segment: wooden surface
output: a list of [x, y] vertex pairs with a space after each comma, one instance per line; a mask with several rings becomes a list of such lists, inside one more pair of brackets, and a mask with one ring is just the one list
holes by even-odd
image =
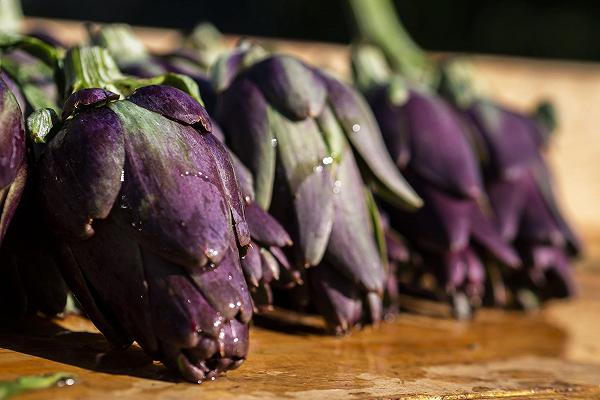
[[[86, 321], [75, 319], [54, 322], [34, 321], [27, 323], [34, 333], [0, 331], [0, 379], [10, 379], [21, 375], [65, 371], [75, 373], [79, 379], [74, 386], [27, 394], [23, 398], [104, 399], [108, 398], [215, 399], [235, 398], [246, 399], [354, 399], [371, 398], [460, 399], [522, 398], [545, 399], [600, 399], [600, 343], [598, 339], [600, 308], [600, 213], [597, 209], [600, 204], [600, 141], [596, 108], [600, 101], [600, 65], [477, 56], [472, 58], [475, 67], [493, 97], [523, 109], [530, 107], [539, 99], [548, 98], [556, 103], [561, 125], [550, 156], [562, 202], [586, 243], [586, 257], [578, 263], [580, 296], [572, 301], [552, 303], [542, 311], [532, 315], [484, 310], [471, 323], [404, 315], [394, 321], [342, 338], [322, 336], [319, 321], [311, 319], [302, 326], [295, 324], [294, 316], [277, 330], [252, 329], [249, 359], [241, 368], [216, 381], [197, 385], [176, 382], [160, 365], [149, 363], [138, 348], [119, 355], [110, 352], [104, 340]], [[279, 47], [344, 75], [348, 73], [345, 47], [284, 42]], [[170, 31], [141, 30], [141, 37], [157, 51], [163, 51], [176, 44], [179, 34]], [[80, 24], [61, 23], [56, 26], [65, 41], [80, 41], [84, 33]], [[29, 20], [30, 26], [48, 21]]]

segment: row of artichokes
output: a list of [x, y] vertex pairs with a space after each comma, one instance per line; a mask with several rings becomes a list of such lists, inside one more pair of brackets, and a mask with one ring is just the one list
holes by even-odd
[[[452, 305], [456, 316], [465, 316], [492, 295], [492, 305], [509, 305], [509, 298], [525, 299], [524, 291], [535, 291], [541, 300], [573, 290], [567, 258], [578, 251], [577, 240], [560, 215], [550, 187], [549, 173], [539, 151], [546, 144], [545, 126], [480, 100], [466, 109], [400, 79], [387, 77], [363, 88], [365, 95], [328, 73], [291, 56], [273, 54], [247, 41], [229, 51], [210, 28], [199, 29], [176, 53], [158, 56], [149, 53], [126, 26], [117, 25], [90, 32], [94, 46], [78, 46], [66, 50], [45, 37], [2, 35], [0, 59], [0, 265], [3, 320], [38, 312], [50, 317], [63, 311], [71, 293], [81, 309], [116, 348], [124, 348], [136, 341], [148, 355], [195, 383], [240, 366], [248, 354], [248, 329], [253, 313], [277, 308], [321, 314], [330, 333], [343, 334], [360, 325], [375, 324], [402, 305], [398, 295], [433, 296]], [[513, 129], [521, 129], [518, 140], [532, 142], [520, 159], [503, 160], [511, 152]]]
[[543, 156], [556, 123], [553, 107], [544, 101], [533, 113], [518, 112], [496, 103], [481, 92], [467, 62], [457, 57], [447, 57], [436, 63], [412, 40], [398, 19], [391, 0], [350, 0], [348, 4], [358, 28], [357, 39], [352, 56], [355, 81], [367, 98], [376, 116], [388, 148], [398, 167], [424, 201], [424, 207], [416, 213], [408, 214], [382, 201], [381, 206], [387, 216], [388, 240], [392, 265], [405, 273], [398, 274], [400, 287], [430, 297], [447, 299], [458, 317], [469, 316], [473, 308], [481, 304], [530, 308], [550, 298], [568, 297], [575, 289], [570, 260], [581, 252], [581, 244], [561, 214], [553, 193], [551, 175]]

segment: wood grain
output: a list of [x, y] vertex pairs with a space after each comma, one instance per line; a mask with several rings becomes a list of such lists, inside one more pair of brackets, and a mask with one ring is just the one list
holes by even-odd
[[[408, 315], [403, 315], [394, 321], [342, 338], [322, 336], [320, 320], [287, 315], [288, 324], [278, 325], [279, 330], [252, 329], [250, 357], [241, 368], [216, 381], [197, 385], [176, 382], [159, 364], [149, 362], [138, 348], [133, 348], [122, 354], [111, 353], [104, 340], [87, 321], [77, 318], [53, 321], [31, 320], [17, 330], [0, 332], [0, 379], [10, 379], [21, 375], [65, 371], [77, 374], [78, 382], [72, 387], [32, 393], [22, 397], [30, 399], [59, 398], [69, 399], [144, 398], [179, 399], [270, 399], [281, 398], [300, 399], [395, 398], [418, 399], [585, 399], [600, 398], [600, 345], [598, 338], [600, 307], [600, 214], [597, 210], [600, 200], [600, 141], [596, 108], [600, 101], [600, 66], [596, 64], [533, 61], [525, 59], [472, 56], [473, 65], [492, 98], [526, 111], [544, 97], [555, 102], [559, 111], [560, 127], [549, 157], [554, 168], [561, 201], [586, 243], [586, 256], [579, 264], [580, 297], [572, 301], [554, 303], [534, 315], [484, 310], [470, 323]], [[321, 44], [271, 41], [281, 51], [289, 52], [348, 77], [348, 47]], [[50, 26], [67, 43], [82, 41], [86, 33], [81, 23], [29, 19], [28, 27]], [[140, 37], [156, 52], [166, 51], [176, 46], [181, 37], [177, 32], [139, 28]]]

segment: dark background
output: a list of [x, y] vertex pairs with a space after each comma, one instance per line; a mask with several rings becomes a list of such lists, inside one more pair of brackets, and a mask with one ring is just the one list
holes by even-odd
[[[573, 1], [509, 0], [399, 0], [395, 2], [402, 20], [418, 44], [430, 50], [460, 51], [518, 55], [536, 57], [600, 60], [600, 2], [577, 0]], [[159, 0], [153, 1], [131, 0], [23, 0], [25, 15], [110, 22], [126, 22], [131, 24], [191, 29], [198, 21], [207, 20], [213, 22], [220, 30], [230, 33], [341, 42], [349, 42], [352, 36], [352, 26], [345, 8], [345, 0]]]

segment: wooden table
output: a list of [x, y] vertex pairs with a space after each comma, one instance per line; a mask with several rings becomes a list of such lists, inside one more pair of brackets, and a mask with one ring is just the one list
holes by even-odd
[[[598, 336], [600, 309], [600, 212], [596, 211], [600, 203], [600, 136], [595, 106], [600, 105], [600, 65], [560, 62], [544, 62], [524, 59], [472, 56], [474, 66], [488, 86], [490, 95], [524, 110], [543, 97], [555, 102], [559, 111], [560, 125], [550, 157], [556, 172], [557, 186], [567, 213], [575, 223], [587, 245], [586, 257], [578, 264], [579, 297], [571, 301], [551, 303], [543, 311], [530, 315], [492, 310], [482, 310], [471, 323], [403, 314], [394, 321], [340, 339], [322, 335], [320, 321], [309, 319], [303, 327], [294, 324], [294, 316], [279, 330], [252, 329], [250, 357], [242, 367], [213, 382], [196, 385], [177, 382], [158, 364], [150, 363], [136, 347], [118, 355], [110, 352], [102, 336], [85, 320], [73, 318], [63, 321], [30, 321], [24, 324], [29, 333], [23, 334], [21, 330], [0, 332], [0, 379], [11, 379], [21, 375], [63, 371], [77, 374], [75, 386], [26, 394], [23, 398], [104, 399], [108, 398], [215, 399], [237, 398], [244, 399], [346, 399], [383, 398], [432, 399], [482, 399], [505, 398], [559, 399], [566, 398], [585, 399], [600, 398], [600, 342]], [[279, 48], [348, 76], [346, 47], [306, 43], [278, 42]], [[156, 52], [172, 48], [181, 37], [175, 32], [141, 29], [139, 34]], [[52, 24], [67, 42], [76, 42], [84, 36], [81, 25], [69, 22], [29, 20], [28, 25]]]

